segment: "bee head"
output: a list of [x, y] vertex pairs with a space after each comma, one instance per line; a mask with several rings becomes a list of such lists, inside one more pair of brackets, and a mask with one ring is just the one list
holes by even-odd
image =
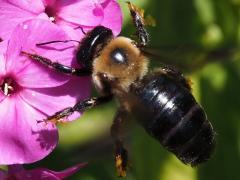
[[134, 82], [142, 78], [146, 74], [148, 62], [146, 58], [137, 47], [131, 39], [121, 36], [111, 40], [103, 49], [98, 57], [94, 60], [93, 65], [93, 74], [96, 75], [100, 73], [104, 75], [113, 86], [113, 89], [115, 85], [118, 89], [120, 87], [125, 90]]
[[95, 28], [88, 32], [85, 36], [81, 41], [79, 48], [77, 52], [77, 59], [79, 63], [80, 64], [81, 64], [86, 68], [92, 70], [92, 66], [93, 60], [95, 57], [99, 55], [99, 54], [105, 46], [113, 37], [113, 35], [112, 30], [103, 26], [96, 26]]

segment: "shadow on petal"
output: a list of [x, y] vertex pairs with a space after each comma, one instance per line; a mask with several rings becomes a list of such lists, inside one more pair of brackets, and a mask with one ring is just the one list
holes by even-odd
[[58, 140], [58, 135], [55, 130], [41, 130], [37, 132], [32, 131], [32, 134], [35, 135], [37, 134], [38, 136], [36, 140], [38, 141], [41, 147], [41, 149], [45, 150], [49, 150], [54, 148], [53, 144], [55, 144], [56, 140], [57, 138]]

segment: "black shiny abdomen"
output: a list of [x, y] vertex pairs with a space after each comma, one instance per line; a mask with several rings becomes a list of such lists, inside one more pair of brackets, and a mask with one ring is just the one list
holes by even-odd
[[87, 34], [85, 38], [83, 39], [82, 39], [81, 43], [77, 52], [77, 61], [85, 67], [89, 69], [92, 69], [92, 65], [94, 56], [99, 53], [96, 51], [100, 51], [108, 40], [112, 38], [113, 38], [113, 34], [111, 30], [103, 26], [97, 26], [89, 32]]
[[[133, 93], [136, 94], [142, 107], [147, 109], [137, 113], [139, 114], [138, 119], [147, 132], [156, 139], [166, 148], [173, 153], [182, 161], [187, 164], [196, 165], [207, 160], [210, 156], [215, 144], [213, 129], [205, 114], [204, 110], [198, 105], [190, 91], [177, 81], [166, 74], [160, 74], [154, 76], [145, 78], [143, 84], [136, 89], [133, 89]], [[141, 112], [148, 113], [145, 117]]]

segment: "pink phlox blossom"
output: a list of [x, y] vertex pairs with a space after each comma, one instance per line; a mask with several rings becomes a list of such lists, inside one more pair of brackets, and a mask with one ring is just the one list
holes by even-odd
[[4, 40], [9, 39], [10, 36], [14, 28], [20, 23], [30, 19], [37, 18], [41, 18], [49, 20], [61, 27], [68, 35], [71, 39], [80, 40], [84, 35], [80, 27], [82, 27], [84, 31], [87, 31], [98, 25], [103, 25], [103, 26], [111, 28], [115, 36], [120, 32], [122, 23], [122, 16], [120, 7], [116, 0], [53, 0], [36, 0], [32, 1], [28, 0], [0, 0], [0, 22], [1, 26], [0, 31], [0, 37]]
[[[78, 101], [84, 99], [90, 95], [90, 78], [76, 77], [71, 77], [52, 70], [21, 54], [21, 50], [31, 53], [35, 53], [68, 66], [80, 66], [75, 62], [76, 44], [70, 43], [60, 43], [50, 44], [46, 47], [37, 47], [36, 44], [55, 40], [68, 40], [70, 39], [79, 40], [83, 37], [84, 33], [98, 25], [102, 25], [111, 28], [116, 36], [120, 31], [122, 23], [122, 15], [118, 3], [114, 0], [37, 0], [33, 1], [27, 0], [0, 0], [0, 22], [1, 26], [0, 31], [0, 164], [23, 164], [35, 162], [47, 156], [55, 147], [58, 141], [58, 132], [54, 123], [38, 123], [37, 120], [42, 120], [60, 110], [67, 107], [72, 106]], [[75, 119], [76, 115], [75, 113], [69, 120]]]
[[37, 123], [37, 120], [41, 120], [46, 118], [46, 116], [54, 114], [55, 112], [67, 107], [72, 106], [79, 100], [85, 99], [90, 93], [90, 83], [89, 78], [72, 77], [53, 71], [21, 54], [22, 50], [33, 53], [39, 54], [43, 56], [54, 60], [69, 66], [73, 66], [74, 62], [75, 46], [71, 43], [58, 43], [48, 47], [47, 49], [36, 47], [36, 43], [49, 41], [54, 39], [63, 40], [69, 39], [63, 30], [56, 25], [46, 20], [36, 19], [20, 23], [13, 32], [9, 41], [4, 41], [0, 43], [0, 164], [23, 164], [35, 162], [47, 156], [55, 147], [58, 141], [58, 132], [55, 125], [51, 123]]

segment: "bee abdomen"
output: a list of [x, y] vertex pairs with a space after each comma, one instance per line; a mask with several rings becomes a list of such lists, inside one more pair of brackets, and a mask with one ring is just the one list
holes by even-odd
[[[205, 113], [203, 111], [197, 104], [194, 104], [189, 110], [179, 121], [174, 127], [170, 128], [169, 127], [169, 131], [165, 133], [163, 138], [162, 139], [162, 144], [170, 148], [173, 147], [180, 145], [181, 145], [191, 139], [194, 134], [201, 128], [201, 126], [206, 119], [205, 117]], [[163, 116], [164, 117], [160, 117], [162, 116], [158, 117], [161, 121], [161, 118], [166, 118]]]
[[162, 145], [166, 147], [169, 151], [173, 152], [180, 160], [187, 164], [191, 164], [193, 166], [205, 161], [209, 158], [212, 152], [215, 143], [214, 140], [214, 133], [212, 127], [210, 123], [207, 119], [204, 111], [199, 105], [195, 104], [179, 122], [166, 133], [164, 137], [160, 140]]
[[214, 146], [214, 133], [211, 125], [206, 116], [204, 111], [197, 103], [189, 90], [177, 83], [166, 75], [164, 74], [150, 80], [144, 87], [138, 95], [141, 99], [142, 103], [151, 111], [151, 118], [142, 120], [141, 123], [148, 133], [154, 137], [165, 147], [176, 155], [182, 162], [194, 165], [198, 164], [208, 159]]
[[175, 153], [180, 160], [187, 164], [192, 164], [190, 165], [195, 166], [199, 164], [208, 160], [214, 149], [215, 145], [215, 141], [214, 137], [215, 133], [214, 134], [212, 126], [208, 120], [206, 120], [202, 125], [202, 126], [195, 136], [193, 137], [186, 143], [184, 145], [178, 149], [176, 147], [175, 152]]

